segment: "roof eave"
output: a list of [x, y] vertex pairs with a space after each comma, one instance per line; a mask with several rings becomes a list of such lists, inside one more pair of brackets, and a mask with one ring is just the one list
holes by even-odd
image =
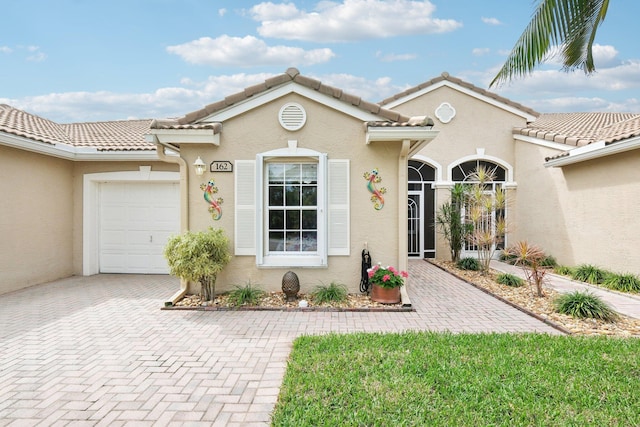
[[577, 148], [568, 152], [568, 155], [553, 159], [548, 160], [544, 165], [546, 167], [559, 167], [595, 159], [628, 151], [634, 150], [640, 148], [640, 137], [636, 137], [625, 141], [608, 144], [608, 145], [602, 141], [598, 143], [594, 143], [593, 148], [589, 149], [584, 149], [590, 146]]
[[215, 146], [220, 146], [220, 134], [211, 129], [150, 129], [149, 134], [145, 134], [145, 140], [148, 142], [159, 142], [163, 144], [170, 144], [178, 146], [182, 144], [211, 144]]

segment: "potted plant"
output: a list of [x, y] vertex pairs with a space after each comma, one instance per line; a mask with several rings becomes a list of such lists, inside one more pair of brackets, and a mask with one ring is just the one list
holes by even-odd
[[391, 304], [400, 302], [400, 289], [404, 284], [404, 279], [408, 277], [407, 271], [399, 271], [392, 266], [382, 267], [380, 262], [367, 270], [369, 279], [372, 286], [371, 291], [371, 300], [382, 303]]

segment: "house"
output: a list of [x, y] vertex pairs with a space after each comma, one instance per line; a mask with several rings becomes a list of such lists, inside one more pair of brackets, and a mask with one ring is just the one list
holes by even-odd
[[640, 239], [637, 216], [640, 197], [639, 149], [640, 114], [592, 113], [542, 114], [444, 73], [376, 105], [290, 70], [175, 120], [141, 120], [94, 123], [59, 124], [8, 106], [0, 106], [0, 254], [0, 293], [66, 276], [105, 273], [167, 273], [161, 250], [170, 234], [221, 226], [231, 239], [233, 260], [218, 278], [219, 291], [250, 281], [277, 290], [285, 271], [297, 271], [303, 287], [336, 280], [358, 290], [362, 249], [368, 248], [374, 260], [406, 269], [407, 257], [448, 257], [447, 243], [434, 230], [435, 211], [448, 200], [452, 184], [463, 181], [478, 164], [497, 170], [491, 188], [506, 188], [509, 201], [506, 213], [510, 226], [506, 244], [524, 239], [539, 245], [564, 264], [592, 263], [615, 271], [640, 273], [636, 244]]

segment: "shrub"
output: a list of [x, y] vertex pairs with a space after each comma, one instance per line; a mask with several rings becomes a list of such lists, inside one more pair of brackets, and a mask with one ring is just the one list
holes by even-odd
[[516, 256], [512, 254], [505, 250], [502, 250], [499, 256], [499, 260], [506, 263], [510, 264], [514, 264], [516, 259]]
[[607, 272], [593, 265], [589, 264], [581, 264], [573, 270], [572, 274], [572, 278], [576, 280], [581, 281], [592, 284], [602, 284], [607, 275]]
[[235, 306], [248, 305], [257, 305], [265, 292], [250, 283], [248, 283], [244, 286], [236, 285], [234, 290], [229, 293], [230, 302]]
[[475, 258], [470, 257], [466, 257], [461, 259], [456, 263], [456, 264], [458, 268], [465, 270], [477, 271], [480, 269], [480, 265], [479, 261]]
[[597, 296], [588, 292], [575, 291], [570, 293], [559, 296], [554, 302], [557, 312], [570, 315], [577, 318], [590, 318], [608, 321], [615, 319], [615, 313], [604, 301]]
[[189, 281], [198, 281], [201, 285], [201, 295], [205, 301], [213, 301], [215, 294], [215, 286], [217, 274], [229, 263], [231, 258], [228, 239], [223, 229], [214, 229], [210, 226], [207, 231], [196, 232], [188, 231], [183, 234], [171, 237], [164, 248], [164, 255], [168, 262], [171, 274]]
[[514, 265], [520, 265], [524, 271], [527, 281], [530, 285], [535, 286], [537, 297], [544, 297], [543, 286], [543, 281], [547, 270], [541, 266], [542, 259], [545, 258], [544, 252], [540, 248], [525, 241], [520, 241], [506, 249], [508, 253], [514, 256]]
[[540, 262], [540, 266], [545, 267], [553, 268], [557, 266], [557, 262], [555, 258], [553, 256], [549, 255], [545, 255]]
[[603, 285], [611, 289], [626, 292], [640, 292], [640, 279], [638, 276], [628, 273], [626, 274], [611, 274], [606, 277], [603, 282]]
[[502, 273], [497, 276], [496, 281], [501, 284], [512, 287], [519, 287], [523, 285], [524, 285], [525, 281], [521, 278], [512, 274], [506, 273]]
[[554, 273], [565, 276], [569, 276], [572, 277], [573, 275], [573, 270], [571, 267], [560, 265], [558, 265], [553, 268]]
[[331, 282], [330, 286], [324, 285], [317, 286], [312, 295], [313, 300], [318, 304], [333, 302], [341, 302], [346, 300], [347, 296], [347, 290], [345, 286], [339, 283]]

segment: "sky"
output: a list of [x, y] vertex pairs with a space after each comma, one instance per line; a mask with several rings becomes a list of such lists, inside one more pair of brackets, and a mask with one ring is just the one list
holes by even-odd
[[637, 42], [637, 18], [640, 14], [640, 1], [611, 2], [605, 21], [598, 30], [594, 52], [597, 73], [586, 77], [581, 71], [566, 73], [553, 57], [531, 75], [491, 89], [487, 87], [533, 15], [536, 0], [336, 0], [332, 1], [152, 0], [2, 0], [3, 21], [0, 27], [0, 102], [60, 123], [180, 117], [295, 66], [301, 73], [374, 103], [438, 76], [445, 72], [541, 112], [640, 112], [640, 48]]

